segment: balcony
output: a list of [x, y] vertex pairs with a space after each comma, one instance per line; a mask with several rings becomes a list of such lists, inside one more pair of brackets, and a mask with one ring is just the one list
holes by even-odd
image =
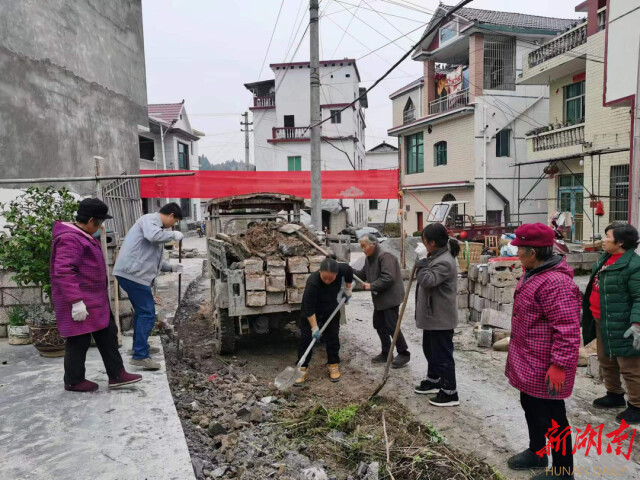
[[532, 142], [533, 152], [541, 152], [561, 148], [569, 147], [577, 145], [582, 145], [584, 142], [584, 123], [576, 125], [570, 126], [546, 132], [543, 132], [529, 138]]
[[275, 108], [275, 96], [259, 96], [253, 97], [254, 103], [253, 108], [262, 109]]
[[530, 68], [534, 67], [550, 59], [567, 52], [587, 42], [587, 23], [583, 24], [569, 31], [537, 49], [529, 53], [528, 58], [528, 64]]
[[310, 140], [310, 136], [311, 132], [310, 128], [308, 127], [273, 127], [272, 132], [272, 141], [306, 141]]
[[468, 105], [469, 101], [469, 89], [465, 89], [429, 103], [429, 115], [439, 114], [441, 113]]
[[411, 123], [412, 122], [416, 120], [415, 109], [416, 108], [412, 108], [403, 112], [403, 124]]

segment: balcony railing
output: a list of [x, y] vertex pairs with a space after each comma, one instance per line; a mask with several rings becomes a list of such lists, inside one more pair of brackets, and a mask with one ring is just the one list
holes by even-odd
[[582, 144], [584, 143], [584, 124], [578, 124], [580, 125], [571, 126], [547, 132], [541, 133], [533, 137], [532, 136], [533, 146], [533, 151], [535, 152], [548, 150]]
[[272, 132], [272, 136], [274, 140], [282, 140], [305, 139], [310, 139], [310, 133], [311, 131], [309, 127], [273, 127]]
[[469, 89], [465, 89], [429, 103], [429, 115], [438, 114], [457, 108], [468, 105], [469, 101]]
[[408, 110], [407, 110], [403, 112], [403, 124], [406, 124], [415, 121], [416, 118], [415, 113], [415, 108], [412, 109]]
[[264, 96], [262, 97], [254, 97], [254, 107], [264, 108], [269, 107], [275, 107], [275, 96]]
[[528, 63], [530, 68], [538, 65], [550, 59], [567, 52], [587, 42], [587, 25], [586, 22], [569, 31], [529, 53], [528, 58]]

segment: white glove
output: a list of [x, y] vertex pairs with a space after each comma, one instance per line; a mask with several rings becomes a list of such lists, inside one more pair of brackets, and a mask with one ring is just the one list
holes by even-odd
[[319, 336], [319, 328], [317, 325], [311, 328], [312, 337], [317, 339]]
[[344, 292], [346, 297], [351, 298], [352, 296], [352, 288], [350, 287], [345, 287], [345, 288]]
[[630, 328], [625, 332], [623, 336], [624, 338], [628, 338], [629, 336], [633, 335], [633, 348], [636, 350], [640, 350], [640, 325], [636, 324], [632, 324]]
[[183, 240], [184, 236], [181, 232], [176, 230], [176, 231], [172, 232], [174, 233], [174, 237], [175, 241], [179, 242]]
[[172, 272], [181, 273], [179, 274], [183, 273], [183, 265], [181, 264], [172, 264], [171, 266], [171, 270]]
[[423, 243], [419, 243], [416, 248], [415, 251], [416, 255], [418, 259], [426, 258], [428, 252], [426, 248]]
[[74, 321], [80, 322], [85, 320], [88, 316], [88, 311], [86, 306], [84, 302], [80, 301], [72, 305], [72, 317]]

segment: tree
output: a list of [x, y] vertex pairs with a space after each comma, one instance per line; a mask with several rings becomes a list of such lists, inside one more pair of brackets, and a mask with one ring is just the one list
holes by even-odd
[[42, 287], [46, 294], [51, 294], [50, 275], [50, 262], [52, 242], [52, 230], [55, 220], [73, 221], [78, 207], [78, 201], [64, 188], [56, 191], [51, 187], [42, 188], [30, 187], [24, 194], [7, 204], [0, 204], [0, 215], [4, 216], [7, 223], [4, 228], [9, 231], [0, 233], [0, 264], [4, 268], [14, 272], [13, 279], [22, 286], [31, 282]]

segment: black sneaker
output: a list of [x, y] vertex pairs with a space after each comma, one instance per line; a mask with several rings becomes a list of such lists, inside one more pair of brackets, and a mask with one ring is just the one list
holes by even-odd
[[575, 468], [571, 467], [556, 467], [546, 470], [543, 472], [535, 475], [529, 480], [550, 480], [548, 479], [557, 480], [574, 480], [575, 478], [572, 473], [562, 473], [565, 472], [573, 472]]
[[388, 353], [385, 353], [383, 352], [379, 354], [371, 359], [371, 362], [374, 363], [386, 363], [387, 361]]
[[543, 457], [538, 456], [535, 452], [529, 449], [527, 449], [513, 456], [508, 459], [508, 465], [510, 469], [515, 470], [544, 469], [546, 469], [548, 465], [548, 458], [545, 454]]
[[627, 409], [620, 413], [616, 417], [616, 423], [620, 424], [623, 419], [628, 425], [633, 425], [640, 424], [640, 408], [634, 406], [629, 403]]
[[593, 401], [593, 405], [595, 408], [604, 409], [624, 407], [627, 405], [624, 398], [624, 394], [619, 394], [607, 392], [605, 396], [598, 398]]
[[414, 388], [414, 392], [418, 394], [437, 394], [440, 390], [440, 382], [433, 382], [429, 380], [423, 380], [420, 384]]
[[403, 368], [404, 367], [409, 363], [410, 359], [410, 353], [408, 352], [404, 352], [399, 354], [398, 354], [393, 361], [391, 366], [395, 369]]
[[459, 399], [457, 393], [451, 394], [447, 394], [441, 389], [436, 396], [436, 397], [429, 400], [429, 403], [435, 406], [444, 407], [451, 407], [459, 405]]

